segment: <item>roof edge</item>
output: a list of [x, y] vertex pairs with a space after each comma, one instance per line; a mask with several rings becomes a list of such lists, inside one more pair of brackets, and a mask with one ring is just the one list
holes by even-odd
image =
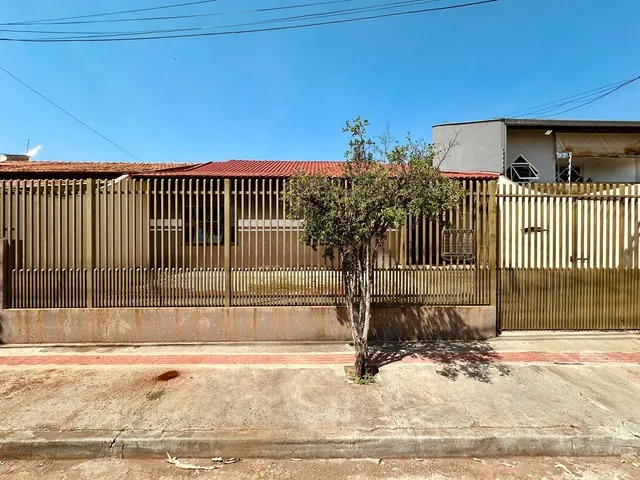
[[545, 128], [549, 127], [586, 128], [605, 128], [636, 129], [640, 130], [640, 120], [581, 120], [559, 119], [513, 118], [498, 118], [461, 122], [442, 123], [433, 125], [432, 128], [446, 126], [453, 126], [499, 122], [503, 123], [507, 126], [515, 127], [519, 126], [526, 127], [538, 127]]

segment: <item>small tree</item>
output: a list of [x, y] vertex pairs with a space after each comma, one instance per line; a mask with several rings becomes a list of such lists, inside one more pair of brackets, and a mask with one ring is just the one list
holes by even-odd
[[420, 141], [413, 141], [409, 135], [406, 143], [391, 145], [388, 133], [375, 140], [367, 137], [368, 121], [359, 117], [347, 123], [343, 131], [349, 133], [351, 137], [340, 176], [298, 173], [291, 181], [285, 197], [290, 218], [301, 219], [304, 229], [300, 241], [315, 244], [321, 242], [324, 248], [324, 255], [332, 259], [338, 253], [342, 272], [346, 306], [356, 353], [355, 369], [357, 377], [362, 378], [366, 371], [368, 358], [367, 339], [370, 325], [372, 288], [376, 258], [389, 230], [403, 225], [408, 215], [435, 217], [445, 210], [455, 207], [463, 199], [464, 191], [461, 185], [442, 176], [439, 170], [439, 152], [432, 146]]

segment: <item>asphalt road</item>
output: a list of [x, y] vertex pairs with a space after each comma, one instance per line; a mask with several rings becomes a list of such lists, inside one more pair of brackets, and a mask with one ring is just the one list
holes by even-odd
[[[624, 457], [572, 458], [551, 458], [547, 457], [491, 459], [440, 459], [388, 460], [384, 459], [344, 460], [241, 460], [237, 463], [223, 466], [213, 471], [193, 470], [184, 470], [168, 463], [165, 459], [116, 459], [112, 458], [89, 460], [0, 460], [0, 479], [69, 479], [115, 480], [122, 479], [205, 479], [209, 478], [228, 479], [290, 479], [329, 480], [338, 479], [361, 480], [377, 479], [388, 480], [466, 480], [530, 479], [567, 480], [627, 480], [640, 479], [640, 459], [637, 455]], [[190, 460], [180, 459], [181, 462], [199, 466], [209, 466], [214, 464], [204, 459]]]

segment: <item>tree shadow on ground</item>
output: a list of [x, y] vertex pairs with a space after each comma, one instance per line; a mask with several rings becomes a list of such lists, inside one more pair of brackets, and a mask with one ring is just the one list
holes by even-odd
[[488, 342], [475, 340], [469, 341], [435, 340], [437, 341], [397, 341], [373, 343], [370, 347], [370, 354], [371, 362], [380, 367], [408, 359], [426, 360], [441, 365], [437, 372], [440, 375], [455, 381], [462, 376], [485, 383], [491, 383], [493, 375], [506, 376], [510, 374], [510, 368], [501, 362], [501, 357]]
[[[479, 313], [452, 306], [408, 306], [386, 307], [376, 306], [372, 312], [370, 335], [370, 362], [380, 367], [409, 358], [422, 359], [441, 366], [436, 373], [455, 381], [462, 376], [485, 383], [490, 383], [493, 375], [506, 376], [511, 370], [501, 362], [501, 357], [485, 339], [495, 334], [495, 323], [484, 323], [477, 318]], [[343, 308], [338, 314], [339, 322], [348, 324], [346, 313]]]

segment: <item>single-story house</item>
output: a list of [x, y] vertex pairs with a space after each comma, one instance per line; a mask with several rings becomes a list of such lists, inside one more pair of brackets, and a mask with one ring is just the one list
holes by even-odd
[[187, 167], [193, 164], [179, 162], [171, 163], [119, 162], [101, 162], [51, 161], [32, 160], [28, 155], [10, 154], [0, 154], [0, 179], [84, 179], [88, 178], [101, 179], [114, 179], [124, 175], [129, 175], [146, 172], [151, 172], [168, 168]]
[[[12, 244], [14, 283], [20, 287], [24, 303], [43, 274], [59, 280], [48, 280], [68, 294], [70, 290], [95, 289], [94, 305], [126, 305], [132, 302], [186, 304], [218, 302], [227, 282], [234, 282], [234, 292], [247, 292], [262, 288], [260, 295], [266, 298], [274, 292], [289, 296], [302, 292], [294, 286], [302, 274], [308, 283], [304, 291], [336, 296], [339, 274], [337, 261], [324, 258], [321, 246], [302, 244], [299, 240], [301, 224], [288, 216], [282, 200], [285, 182], [298, 171], [335, 174], [340, 172], [340, 161], [314, 162], [232, 160], [183, 166], [150, 165], [122, 164], [109, 168], [107, 164], [98, 164], [92, 173], [82, 168], [73, 172], [74, 162], [56, 163], [49, 178], [43, 169], [47, 162], [38, 162], [37, 172], [12, 162], [15, 168], [0, 172], [0, 231]], [[446, 212], [440, 220], [408, 219], [407, 227], [391, 232], [377, 265], [385, 273], [406, 267], [438, 269], [466, 268], [467, 302], [476, 303], [488, 301], [468, 299], [480, 291], [476, 286], [476, 266], [483, 265], [482, 275], [488, 275], [489, 250], [488, 213], [488, 184], [498, 179], [496, 174], [477, 172], [444, 172], [446, 176], [464, 182], [469, 194], [456, 211]], [[396, 271], [384, 281], [388, 286], [402, 280]], [[433, 283], [454, 292], [452, 279], [447, 287], [444, 281]], [[67, 171], [69, 180], [59, 179], [62, 171]], [[149, 293], [150, 281], [159, 293]], [[224, 276], [229, 271], [234, 271], [234, 279]], [[443, 296], [439, 302], [457, 301]], [[415, 286], [415, 295], [421, 295], [421, 289]], [[91, 175], [97, 171], [102, 177]]]

